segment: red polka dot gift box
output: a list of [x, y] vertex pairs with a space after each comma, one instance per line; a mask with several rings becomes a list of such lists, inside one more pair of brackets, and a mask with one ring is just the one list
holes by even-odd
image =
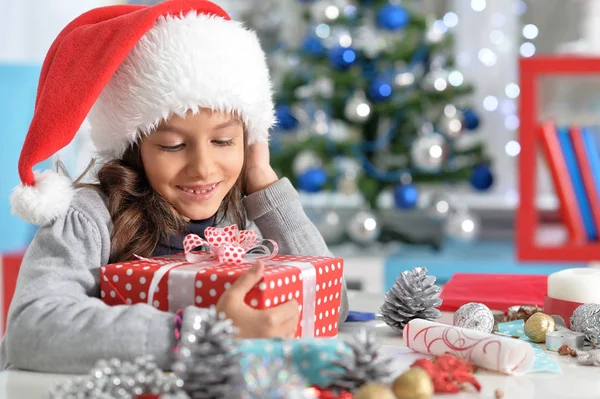
[[[326, 257], [277, 255], [278, 247], [276, 242], [269, 240], [258, 241], [255, 231], [241, 231], [234, 225], [224, 228], [208, 227], [205, 232], [206, 240], [194, 235], [188, 235], [184, 241], [185, 253], [148, 259], [140, 257], [132, 261], [107, 265], [101, 268], [101, 299], [109, 305], [121, 305], [146, 304], [165, 311], [175, 311], [190, 305], [205, 307], [215, 305], [222, 294], [260, 258], [266, 266], [264, 278], [248, 293], [245, 300], [248, 305], [258, 309], [269, 308], [294, 299], [298, 303], [301, 315], [295, 337], [332, 337], [337, 335], [343, 278], [343, 259]], [[201, 246], [203, 251], [193, 251]], [[274, 248], [268, 249], [267, 242]]]

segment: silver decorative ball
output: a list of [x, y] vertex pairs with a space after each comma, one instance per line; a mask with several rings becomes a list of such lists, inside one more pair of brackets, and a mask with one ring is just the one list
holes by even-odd
[[347, 233], [351, 240], [356, 243], [365, 245], [374, 243], [380, 235], [381, 229], [377, 216], [373, 212], [365, 210], [357, 212], [349, 221], [347, 227]]
[[366, 122], [369, 118], [371, 114], [371, 105], [367, 99], [365, 93], [361, 90], [357, 90], [347, 102], [344, 110], [346, 118], [351, 121], [357, 123], [362, 123]]
[[600, 304], [590, 303], [586, 303], [577, 307], [570, 319], [571, 330], [585, 334], [587, 340], [595, 344], [600, 343]]
[[462, 122], [458, 116], [449, 117], [444, 114], [440, 119], [438, 126], [439, 132], [447, 137], [452, 139], [456, 139], [462, 135], [460, 134], [464, 131]]
[[430, 173], [437, 173], [442, 169], [448, 153], [447, 144], [443, 136], [434, 132], [421, 135], [413, 141], [411, 149], [411, 156], [412, 162], [419, 170]]
[[435, 220], [445, 220], [450, 213], [451, 209], [451, 203], [449, 199], [445, 194], [441, 192], [433, 193], [430, 199], [426, 208], [426, 214], [431, 218]]
[[318, 230], [327, 244], [332, 245], [342, 242], [344, 237], [344, 232], [343, 223], [340, 216], [335, 209], [327, 209], [327, 210], [311, 212], [312, 211], [307, 210], [307, 214]]
[[432, 92], [443, 92], [448, 88], [449, 84], [448, 80], [449, 76], [449, 72], [444, 69], [437, 69], [431, 71], [423, 78], [422, 83], [422, 87], [425, 91]]
[[316, 22], [324, 23], [336, 21], [339, 18], [343, 11], [334, 1], [324, 0], [319, 0], [310, 5], [310, 12], [312, 19]]
[[444, 228], [445, 234], [450, 239], [462, 242], [470, 242], [478, 238], [480, 230], [480, 219], [466, 210], [457, 210], [459, 211], [452, 212], [447, 219]]
[[398, 89], [402, 89], [404, 88], [411, 87], [415, 82], [415, 76], [413, 72], [409, 71], [402, 71], [395, 75], [394, 80], [394, 87]]
[[453, 322], [454, 325], [462, 328], [480, 331], [486, 333], [492, 333], [494, 326], [494, 316], [490, 309], [486, 305], [479, 303], [472, 302], [463, 305], [454, 313]]
[[305, 171], [310, 168], [319, 168], [323, 166], [323, 162], [314, 152], [310, 151], [303, 151], [297, 154], [293, 162], [293, 170], [295, 175], [298, 176], [302, 174]]

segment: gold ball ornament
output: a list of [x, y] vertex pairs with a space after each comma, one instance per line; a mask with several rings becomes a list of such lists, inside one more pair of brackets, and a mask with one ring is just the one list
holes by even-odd
[[386, 386], [378, 383], [370, 382], [363, 385], [354, 393], [353, 398], [356, 399], [396, 399], [396, 397], [392, 391]]
[[532, 341], [537, 343], [541, 343], [545, 342], [547, 333], [554, 332], [556, 329], [556, 325], [554, 319], [550, 316], [540, 312], [539, 312], [532, 315], [525, 323], [524, 327], [524, 331], [527, 337]]
[[434, 385], [428, 373], [420, 367], [413, 367], [399, 376], [394, 381], [392, 387], [394, 393], [398, 399], [428, 399], [432, 397], [434, 393]]

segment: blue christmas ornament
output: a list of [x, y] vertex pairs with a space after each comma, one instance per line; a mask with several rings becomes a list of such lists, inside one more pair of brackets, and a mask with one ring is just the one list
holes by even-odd
[[481, 164], [475, 166], [470, 177], [470, 182], [473, 187], [478, 190], [483, 191], [487, 190], [493, 185], [494, 177], [488, 165]]
[[399, 6], [391, 4], [386, 4], [380, 8], [377, 14], [377, 21], [380, 26], [385, 29], [393, 31], [397, 30], [402, 29], [408, 25], [410, 20], [410, 16], [407, 11], [403, 8]]
[[463, 120], [465, 128], [470, 131], [475, 130], [479, 127], [480, 121], [479, 114], [478, 116], [477, 112], [472, 109], [466, 109], [462, 111], [463, 115]]
[[417, 203], [418, 199], [418, 190], [416, 186], [412, 184], [398, 184], [394, 189], [394, 198], [395, 204], [398, 208], [403, 209], [410, 209], [415, 207]]
[[321, 40], [317, 37], [313, 35], [309, 34], [304, 40], [302, 47], [302, 51], [307, 54], [311, 56], [322, 56], [325, 52], [325, 48]]
[[334, 68], [339, 69], [346, 69], [353, 65], [357, 58], [357, 53], [353, 48], [349, 47], [348, 48], [339, 46], [333, 48], [329, 50], [328, 57], [330, 62]]
[[276, 118], [278, 122], [277, 127], [282, 130], [286, 131], [295, 129], [298, 125], [298, 121], [292, 112], [290, 107], [286, 105], [279, 105], [276, 109]]
[[315, 193], [320, 191], [327, 182], [327, 175], [325, 171], [321, 168], [317, 168], [313, 167], [308, 169], [301, 173], [298, 177], [298, 183], [299, 189], [306, 192]]
[[370, 85], [368, 89], [368, 93], [367, 94], [370, 100], [374, 102], [380, 102], [389, 99], [392, 93], [392, 85], [387, 81], [383, 79], [378, 78], [373, 81]]

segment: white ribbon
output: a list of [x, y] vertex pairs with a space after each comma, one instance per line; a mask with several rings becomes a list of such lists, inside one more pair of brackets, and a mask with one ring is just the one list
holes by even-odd
[[309, 262], [281, 262], [281, 264], [298, 268], [301, 272], [303, 281], [303, 294], [302, 315], [302, 319], [301, 323], [302, 327], [302, 338], [310, 338], [314, 337], [315, 327], [316, 301], [316, 279], [317, 275], [315, 266]]

